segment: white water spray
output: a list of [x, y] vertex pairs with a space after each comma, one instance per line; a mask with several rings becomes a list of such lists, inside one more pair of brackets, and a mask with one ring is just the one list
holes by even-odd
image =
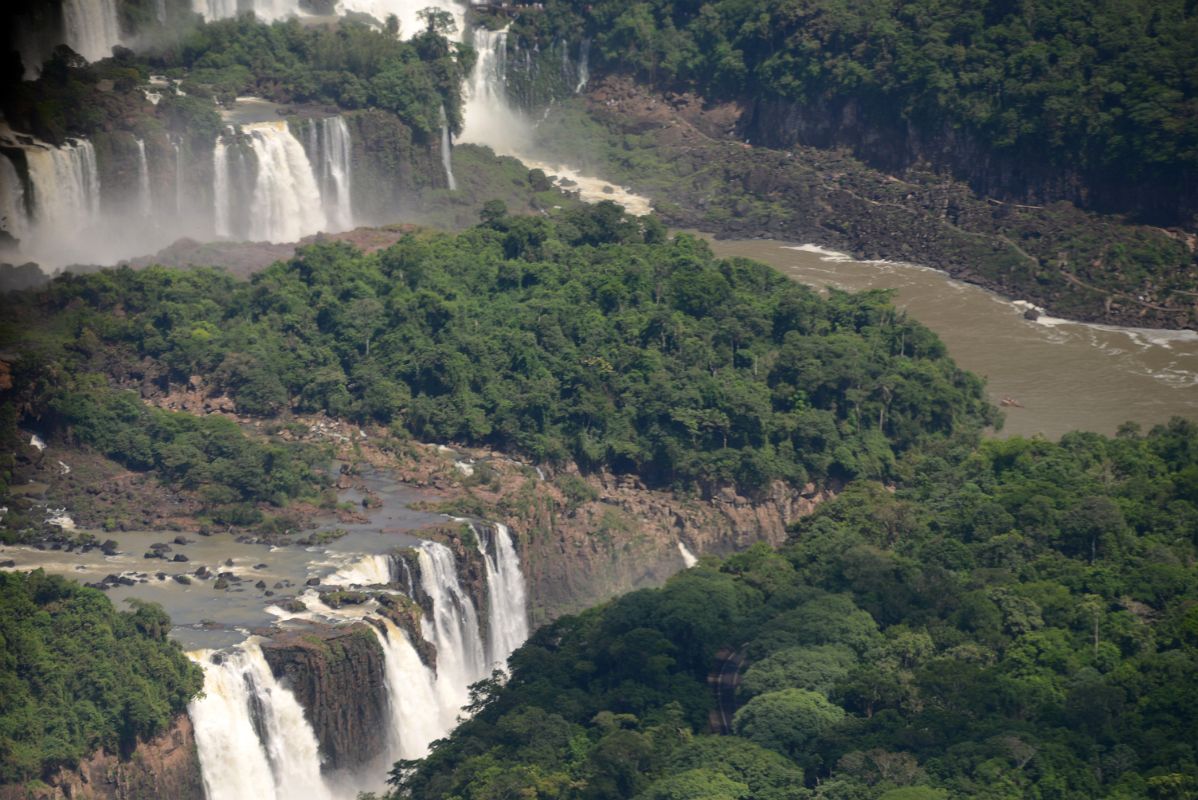
[[120, 43], [121, 39], [115, 0], [64, 0], [62, 7], [63, 20], [67, 45], [89, 61], [95, 61], [112, 56], [112, 47]]
[[452, 191], [457, 191], [457, 185], [452, 166], [452, 145], [447, 116], [443, 104], [440, 108], [441, 142], [441, 154], [442, 164], [446, 175], [448, 188]]
[[411, 759], [420, 758], [427, 754], [429, 744], [449, 733], [443, 722], [448, 712], [456, 714], [456, 709], [442, 709], [439, 703], [435, 673], [422, 663], [416, 650], [406, 633], [384, 617], [385, 635], [379, 636], [385, 659], [385, 678], [391, 718], [390, 747], [392, 759]]
[[320, 775], [320, 762], [316, 737], [293, 694], [276, 681], [255, 640], [250, 639], [232, 652], [224, 653], [220, 664], [213, 663], [211, 651], [190, 654], [205, 669], [204, 695], [191, 703], [188, 710], [194, 724], [197, 745], [208, 800], [290, 800], [297, 797], [330, 800], [333, 796]]
[[694, 566], [698, 563], [698, 559], [681, 540], [678, 540], [677, 546], [686, 568], [688, 569]]
[[143, 139], [136, 139], [138, 151], [138, 212], [142, 217], [149, 218], [153, 216], [153, 204], [150, 181], [149, 169], [145, 143]]
[[330, 230], [337, 231], [349, 230], [355, 227], [352, 194], [352, 142], [348, 127], [343, 117], [335, 116], [303, 123], [307, 130], [307, 154], [317, 176], [324, 210]]
[[488, 605], [488, 643], [487, 652], [491, 668], [504, 668], [509, 655], [525, 641], [529, 635], [524, 580], [508, 528], [499, 522], [492, 526], [492, 540], [489, 544], [479, 535], [480, 550], [484, 556], [487, 573]]
[[326, 228], [327, 223], [318, 186], [306, 154], [284, 121], [247, 124], [244, 129], [251, 137], [253, 151], [257, 158], [257, 175], [250, 208], [249, 240], [277, 243], [291, 242]]

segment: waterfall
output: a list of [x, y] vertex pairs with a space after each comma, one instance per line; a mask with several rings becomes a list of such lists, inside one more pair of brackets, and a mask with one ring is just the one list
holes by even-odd
[[437, 689], [439, 705], [443, 712], [442, 723], [451, 729], [458, 709], [469, 701], [468, 687], [488, 674], [485, 653], [474, 604], [459, 583], [455, 561], [452, 552], [444, 545], [428, 541], [418, 550], [421, 588], [432, 601], [432, 613], [423, 619], [423, 635], [437, 647]]
[[174, 153], [175, 171], [175, 211], [177, 216], [181, 217], [183, 213], [185, 184], [184, 169], [181, 146], [179, 140], [173, 140], [172, 145]]
[[189, 705], [208, 800], [288, 800], [299, 797], [326, 800], [333, 796], [321, 777], [317, 739], [294, 695], [276, 681], [254, 638], [215, 661], [210, 651], [190, 654], [205, 670], [204, 694]]
[[214, 150], [213, 163], [214, 185], [214, 216], [215, 236], [224, 238], [232, 236], [231, 221], [231, 195], [227, 146], [222, 137], [218, 137]]
[[459, 140], [491, 146], [499, 154], [517, 154], [529, 144], [531, 127], [523, 115], [509, 104], [506, 92], [507, 60], [507, 30], [491, 31], [479, 28], [472, 32], [474, 47], [477, 53], [477, 59], [469, 81], [465, 111], [465, 127]]
[[411, 759], [420, 758], [427, 754], [429, 744], [450, 732], [444, 723], [448, 716], [452, 727], [457, 708], [444, 709], [440, 705], [436, 685], [436, 674], [423, 664], [407, 635], [389, 620], [383, 618], [385, 634], [379, 637], [385, 656], [385, 680], [391, 715], [391, 754], [393, 759]]
[[29, 220], [24, 187], [14, 165], [7, 155], [0, 153], [0, 229], [4, 230], [17, 239], [24, 239], [29, 228]]
[[[386, 738], [385, 764], [374, 765], [380, 776], [392, 760], [424, 757], [430, 744], [452, 732], [469, 697], [469, 685], [489, 675], [493, 664], [502, 664], [528, 634], [523, 577], [510, 532], [502, 524], [474, 526], [485, 563], [489, 640], [484, 644], [477, 607], [459, 578], [459, 566], [452, 551], [442, 543], [424, 542], [417, 550], [420, 594], [427, 597], [428, 612], [423, 615], [421, 637], [436, 647], [436, 669], [425, 664], [410, 634], [369, 604], [345, 609], [324, 608], [311, 594], [308, 611], [280, 615], [337, 622], [361, 619], [366, 614], [383, 651], [388, 725], [378, 736]], [[274, 677], [254, 636], [235, 648], [217, 655], [207, 651], [188, 654], [205, 669], [204, 695], [190, 704], [208, 800], [280, 800], [298, 798], [321, 800], [350, 800], [369, 776], [322, 776], [318, 741], [294, 695]], [[413, 573], [407, 570], [407, 561], [387, 554], [329, 553], [329, 560], [319, 566], [336, 568], [322, 583], [333, 585], [391, 583], [406, 578], [411, 594]]]
[[448, 187], [451, 191], [456, 191], [457, 187], [456, 180], [453, 173], [452, 166], [452, 146], [447, 117], [443, 104], [440, 108], [441, 142], [441, 157], [444, 170], [446, 175]]
[[583, 39], [580, 45], [578, 73], [578, 82], [575, 88], [575, 94], [580, 94], [589, 82], [589, 63], [590, 39]]
[[252, 146], [257, 159], [257, 176], [250, 209], [250, 239], [254, 241], [264, 240], [276, 243], [292, 242], [325, 228], [327, 223], [319, 190], [309, 161], [301, 145], [292, 134], [285, 121], [246, 124], [245, 130], [252, 138]]
[[340, 116], [306, 121], [307, 135], [306, 153], [310, 162], [316, 166], [322, 203], [330, 230], [339, 231], [355, 228], [352, 195], [352, 142], [346, 121]]
[[95, 61], [112, 56], [112, 46], [120, 43], [120, 33], [115, 0], [64, 0], [62, 7], [66, 44], [89, 61]]
[[683, 560], [686, 569], [694, 566], [698, 563], [698, 559], [680, 539], [677, 543], [678, 549]]
[[479, 536], [479, 545], [486, 563], [488, 598], [488, 658], [491, 668], [504, 668], [509, 655], [527, 639], [529, 632], [528, 627], [524, 580], [508, 528], [504, 524], [496, 523], [491, 527], [493, 534], [490, 546]]
[[151, 191], [149, 169], [144, 139], [137, 139], [138, 157], [138, 211], [142, 217], [149, 218], [153, 215], [153, 204]]
[[321, 579], [322, 584], [333, 586], [367, 586], [391, 584], [396, 578], [394, 565], [397, 559], [391, 556], [382, 554], [368, 554], [362, 555], [354, 554], [347, 560], [333, 564], [336, 568], [333, 573]]
[[25, 151], [33, 197], [32, 216], [40, 234], [53, 235], [66, 230], [76, 230], [89, 227], [99, 215], [100, 185], [93, 146], [86, 140], [76, 140], [56, 149], [47, 145], [29, 147]]
[[193, 0], [192, 5], [193, 11], [201, 15], [206, 21], [235, 17], [250, 10], [260, 20], [269, 22], [297, 15], [300, 11], [300, 0], [239, 0]]

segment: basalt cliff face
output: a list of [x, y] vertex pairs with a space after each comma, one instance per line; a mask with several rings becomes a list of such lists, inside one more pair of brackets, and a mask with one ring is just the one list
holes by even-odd
[[326, 770], [351, 769], [369, 763], [384, 752], [386, 741], [382, 733], [388, 725], [384, 654], [375, 634], [363, 623], [337, 626], [312, 624], [301, 628], [275, 632], [261, 644], [262, 652], [274, 675], [293, 691], [316, 735]]
[[128, 759], [100, 750], [73, 769], [61, 769], [44, 782], [29, 786], [0, 786], [0, 800], [146, 800], [169, 798], [176, 800], [204, 800], [205, 794], [191, 721], [184, 713], [175, 718], [172, 727], [152, 740], [139, 743]]
[[[446, 498], [442, 507], [456, 514], [479, 516], [508, 525], [515, 539], [527, 585], [530, 616], [534, 627], [564, 614], [574, 613], [634, 589], [658, 586], [687, 565], [682, 549], [695, 556], [725, 555], [763, 541], [777, 546], [786, 538], [788, 525], [811, 512], [824, 500], [835, 494], [839, 486], [791, 486], [777, 481], [761, 496], [748, 498], [726, 487], [708, 489], [690, 498], [647, 487], [635, 476], [604, 473], [583, 476], [573, 467], [538, 471], [503, 455], [483, 450], [459, 450], [448, 453], [428, 445], [415, 445], [394, 468], [401, 481], [442, 491]], [[475, 585], [468, 574], [463, 576], [464, 585]]]
[[1158, 224], [1194, 227], [1198, 222], [1198, 176], [1184, 171], [1147, 176], [1138, 182], [1111, 179], [1110, 172], [1097, 169], [1086, 172], [1064, 168], [1041, 153], [997, 151], [968, 130], [932, 120], [905, 119], [896, 123], [897, 114], [885, 109], [872, 109], [857, 97], [835, 97], [803, 103], [772, 98], [756, 98], [746, 104], [747, 110], [740, 122], [741, 135], [757, 145], [784, 149], [798, 144], [823, 148], [846, 147], [873, 167], [894, 173], [917, 167], [950, 172], [981, 195], [1021, 203], [1040, 204], [1067, 201], [1076, 206], [1105, 213], [1126, 213]]

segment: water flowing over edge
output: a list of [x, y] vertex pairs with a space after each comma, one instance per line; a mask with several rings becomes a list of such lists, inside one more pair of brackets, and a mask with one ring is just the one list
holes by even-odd
[[[227, 652], [197, 651], [188, 655], [205, 669], [205, 694], [190, 705], [208, 800], [311, 798], [318, 800], [351, 800], [359, 789], [380, 788], [387, 766], [395, 760], [422, 757], [431, 742], [448, 734], [457, 723], [469, 698], [469, 686], [505, 665], [508, 655], [528, 637], [525, 582], [510, 531], [503, 524], [469, 523], [486, 569], [485, 625], [480, 622], [480, 611], [459, 578], [459, 567], [449, 546], [428, 540], [414, 550], [420, 578], [415, 583], [406, 559], [400, 555], [346, 554], [324, 565], [335, 567], [321, 584], [340, 587], [385, 585], [406, 587], [408, 595], [423, 591], [431, 608], [422, 618], [422, 637], [436, 648], [436, 668], [425, 665], [408, 633], [384, 616], [371, 616], [372, 628], [383, 650], [389, 725], [384, 762], [376, 775], [331, 776], [322, 772], [316, 737], [289, 688], [274, 677], [254, 636]], [[279, 616], [330, 622], [351, 622], [372, 614], [373, 606], [340, 610], [326, 607], [313, 589], [302, 597], [311, 611]]]

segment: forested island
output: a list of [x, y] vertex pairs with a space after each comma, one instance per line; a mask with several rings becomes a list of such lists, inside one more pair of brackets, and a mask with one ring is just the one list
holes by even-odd
[[[934, 267], [1022, 302], [1011, 318], [1030, 325], [1044, 312], [1126, 326], [1128, 346], [1166, 354], [1152, 376], [1193, 392], [1189, 331], [1198, 323], [1198, 15], [1193, 2], [1004, 3], [784, 0], [413, 3], [59, 0], [13, 3], [1, 11], [0, 250], [6, 289], [0, 303], [0, 800], [562, 799], [695, 800], [1184, 800], [1198, 796], [1198, 424], [1193, 418], [1049, 438], [1008, 436], [985, 379], [958, 367], [942, 339], [881, 290], [812, 289], [755, 260], [717, 257], [704, 235], [775, 238]], [[611, 199], [618, 194], [655, 210], [638, 216]]]

